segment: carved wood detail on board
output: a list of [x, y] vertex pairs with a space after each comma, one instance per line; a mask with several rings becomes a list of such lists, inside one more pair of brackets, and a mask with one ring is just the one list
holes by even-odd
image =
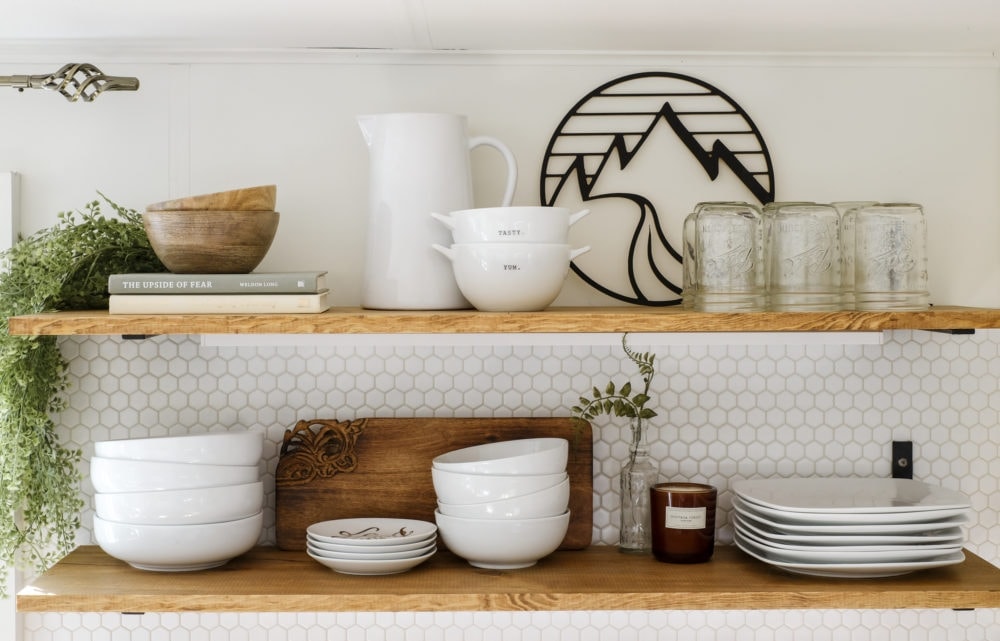
[[329, 478], [341, 473], [353, 472], [359, 463], [355, 449], [358, 439], [365, 429], [367, 419], [344, 421], [315, 419], [310, 421], [301, 420], [291, 429], [285, 431], [276, 470], [276, 485], [288, 487], [306, 484], [316, 479]]

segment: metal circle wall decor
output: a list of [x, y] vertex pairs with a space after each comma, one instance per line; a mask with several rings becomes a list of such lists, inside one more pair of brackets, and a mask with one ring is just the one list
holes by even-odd
[[[540, 200], [543, 205], [573, 206], [582, 203], [593, 211], [584, 221], [614, 215], [616, 222], [609, 227], [605, 218], [599, 241], [589, 237], [586, 244], [606, 246], [603, 256], [594, 251], [582, 258], [593, 262], [583, 267], [585, 261], [573, 261], [572, 269], [586, 284], [617, 300], [648, 306], [666, 306], [680, 303], [681, 224], [695, 202], [711, 200], [756, 200], [762, 204], [774, 201], [774, 175], [770, 155], [758, 129], [744, 109], [718, 88], [692, 77], [668, 72], [644, 72], [621, 77], [598, 87], [577, 102], [558, 125], [545, 150], [540, 179]], [[685, 188], [691, 192], [683, 202], [677, 202]], [[667, 198], [655, 195], [656, 189], [668, 190]], [[668, 226], [663, 220], [665, 212], [673, 217]], [[644, 173], [632, 170], [645, 164]]]

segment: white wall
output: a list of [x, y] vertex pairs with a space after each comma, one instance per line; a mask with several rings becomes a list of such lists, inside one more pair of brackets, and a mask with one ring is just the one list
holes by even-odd
[[[261, 269], [329, 269], [335, 305], [358, 305], [367, 211], [367, 153], [354, 116], [384, 111], [446, 111], [468, 114], [472, 133], [496, 135], [512, 147], [521, 169], [515, 203], [534, 204], [539, 200], [538, 176], [544, 150], [560, 119], [580, 98], [600, 84], [639, 70], [673, 71], [707, 81], [734, 98], [750, 115], [768, 143], [775, 169], [778, 199], [914, 201], [924, 205], [928, 219], [932, 303], [1000, 307], [1000, 219], [995, 176], [999, 174], [997, 64], [989, 57], [692, 56], [342, 53], [276, 55], [251, 64], [240, 58], [179, 65], [111, 59], [102, 62], [106, 73], [141, 77], [139, 93], [105, 94], [92, 104], [70, 104], [44, 91], [0, 93], [0, 113], [4, 114], [0, 159], [24, 175], [24, 228], [29, 231], [46, 225], [57, 211], [78, 207], [101, 191], [114, 200], [137, 209], [169, 197], [263, 183], [277, 183], [281, 221], [276, 240]], [[666, 156], [661, 166], [630, 167], [656, 203], [668, 234], [675, 234], [693, 203], [732, 196], [724, 176], [713, 184], [701, 175], [692, 180]], [[622, 229], [620, 205], [599, 209], [574, 228], [573, 243], [596, 246], [576, 262], [589, 273], [616, 269], [624, 262], [615, 231]], [[499, 161], [486, 150], [473, 153], [477, 202], [482, 206], [497, 202], [503, 185]], [[571, 277], [558, 304], [607, 304], [614, 302]], [[51, 68], [29, 64], [26, 73]]]

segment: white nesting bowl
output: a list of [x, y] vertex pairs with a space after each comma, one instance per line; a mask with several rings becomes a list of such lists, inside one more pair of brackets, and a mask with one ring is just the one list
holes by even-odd
[[107, 458], [95, 456], [90, 460], [90, 477], [96, 492], [105, 493], [128, 492], [144, 492], [214, 487], [252, 483], [260, 480], [259, 465], [226, 465], [192, 464]]
[[547, 517], [559, 515], [566, 511], [569, 505], [570, 491], [569, 478], [553, 487], [529, 494], [501, 500], [467, 504], [452, 504], [438, 500], [437, 505], [439, 511], [446, 516], [481, 519], [522, 519]]
[[568, 273], [571, 260], [588, 251], [590, 246], [574, 249], [567, 244], [527, 243], [464, 243], [445, 247], [434, 243], [433, 248], [451, 260], [456, 283], [467, 300], [480, 311], [537, 311], [548, 307], [558, 296]]
[[590, 212], [586, 209], [575, 213], [570, 209], [562, 207], [534, 206], [510, 206], [502, 207], [477, 208], [454, 211], [447, 215], [432, 212], [433, 217], [450, 229], [455, 243], [511, 242], [564, 244], [568, 242], [570, 227]]
[[94, 493], [96, 515], [105, 520], [134, 524], [157, 525], [189, 525], [238, 520], [252, 516], [262, 510], [264, 500], [263, 483], [259, 481], [252, 483], [205, 488], [148, 492]]
[[568, 480], [568, 473], [564, 472], [551, 474], [529, 475], [514, 475], [506, 476], [483, 474], [470, 474], [431, 468], [433, 486], [438, 500], [453, 504], [467, 504], [509, 499], [515, 497], [534, 493], [560, 484]]
[[123, 439], [95, 442], [95, 456], [110, 458], [200, 464], [233, 465], [253, 465], [260, 461], [263, 450], [263, 436], [261, 432], [236, 431], [232, 432], [217, 432], [192, 435]]
[[565, 472], [568, 460], [568, 440], [564, 438], [541, 437], [509, 440], [482, 444], [451, 451], [435, 457], [432, 461], [432, 467], [442, 470], [475, 474], [519, 475], [526, 474], [548, 474]]
[[512, 569], [529, 567], [558, 548], [567, 533], [570, 517], [569, 511], [557, 516], [534, 519], [497, 520], [493, 519], [468, 519], [444, 515], [436, 510], [435, 515], [441, 540], [452, 552], [468, 561], [473, 566], [492, 569]]
[[94, 516], [94, 535], [98, 544], [107, 554], [140, 569], [159, 571], [187, 571], [204, 569], [219, 566], [251, 549], [259, 539], [263, 524], [263, 512], [248, 518], [234, 521], [193, 525], [139, 525], [114, 522]]

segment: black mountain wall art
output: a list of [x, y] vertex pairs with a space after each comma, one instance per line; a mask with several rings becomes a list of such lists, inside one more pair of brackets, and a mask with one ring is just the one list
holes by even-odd
[[574, 226], [571, 237], [576, 246], [588, 244], [594, 249], [573, 262], [572, 269], [589, 286], [617, 300], [648, 306], [667, 306], [681, 302], [681, 236], [683, 219], [698, 201], [743, 201], [765, 203], [774, 201], [774, 175], [770, 156], [759, 130], [744, 110], [722, 91], [698, 79], [670, 72], [646, 72], [625, 76], [604, 84], [585, 96], [565, 115], [549, 141], [540, 172], [541, 204], [590, 208], [592, 213]]

